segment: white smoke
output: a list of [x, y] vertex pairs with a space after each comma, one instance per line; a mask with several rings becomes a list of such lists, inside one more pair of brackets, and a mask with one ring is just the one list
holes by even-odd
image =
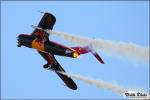
[[[102, 80], [97, 80], [82, 76], [78, 74], [67, 73], [58, 71], [60, 73], [69, 77], [79, 80], [84, 81], [86, 83], [95, 85], [100, 88], [102, 88], [113, 91], [113, 92], [117, 93], [125, 98], [128, 98], [128, 96], [124, 94], [129, 93], [133, 93], [131, 94], [135, 93], [135, 94], [139, 93], [143, 93], [145, 92], [137, 91], [130, 91], [130, 90], [117, 85], [118, 84], [109, 83]], [[149, 94], [144, 93], [148, 96], [143, 97], [139, 96], [135, 96], [134, 98], [137, 99], [137, 98], [140, 99], [148, 99], [149, 98]], [[129, 95], [130, 98], [129, 99], [134, 97], [130, 97]]]
[[80, 46], [86, 46], [90, 44], [91, 44], [93, 48], [97, 51], [102, 51], [109, 54], [113, 55], [117, 55], [117, 56], [133, 58], [136, 60], [149, 61], [149, 47], [144, 47], [131, 43], [127, 43], [110, 40], [98, 39], [92, 39], [85, 37], [83, 37], [79, 36], [66, 33], [62, 32], [59, 32], [47, 30], [47, 32], [53, 35], [59, 36], [60, 37], [66, 40], [79, 45]]

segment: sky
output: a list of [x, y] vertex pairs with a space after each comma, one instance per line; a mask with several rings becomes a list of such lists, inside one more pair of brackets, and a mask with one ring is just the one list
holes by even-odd
[[[69, 89], [63, 85], [63, 83], [55, 73], [48, 70], [45, 70], [42, 66], [46, 63], [42, 57], [36, 52], [36, 50], [24, 47], [18, 48], [17, 45], [17, 36], [22, 33], [29, 34], [33, 31], [30, 25], [37, 25], [43, 15], [37, 11], [43, 11], [50, 12], [56, 16], [56, 22], [54, 28], [55, 31], [60, 31], [87, 37], [92, 38], [103, 38], [103, 39], [120, 41], [129, 43], [131, 42], [145, 47], [149, 47], [149, 6], [148, 1], [104, 1], [36, 1], [2, 1], [1, 4], [1, 98], [4, 99], [121, 99], [123, 97], [113, 92], [102, 88], [98, 88], [94, 85], [90, 85], [78, 80], [74, 80], [78, 86], [78, 90], [74, 91]], [[79, 74], [96, 79], [103, 80], [107, 82], [115, 83], [123, 87], [135, 89], [142, 89], [147, 92], [149, 92], [149, 62], [136, 61], [126, 58], [120, 58], [103, 54], [104, 53], [98, 52], [106, 63], [104, 65], [100, 64], [91, 54], [82, 55], [77, 59], [70, 58], [57, 56], [56, 58], [66, 71]], [[51, 36], [50, 39], [59, 43], [61, 43], [67, 46], [75, 46], [75, 45], [55, 36]]]

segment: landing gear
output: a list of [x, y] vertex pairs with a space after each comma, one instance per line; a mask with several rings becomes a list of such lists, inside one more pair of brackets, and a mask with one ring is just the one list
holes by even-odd
[[47, 69], [51, 68], [50, 67], [48, 63], [44, 65], [43, 64], [43, 68]]
[[55, 71], [55, 70], [52, 66], [47, 63], [48, 64], [43, 65], [43, 68], [49, 70]]

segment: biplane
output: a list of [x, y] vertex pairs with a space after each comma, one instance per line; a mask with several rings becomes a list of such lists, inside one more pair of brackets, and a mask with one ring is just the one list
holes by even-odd
[[18, 38], [18, 42], [17, 46], [19, 47], [24, 46], [30, 48], [36, 49], [39, 54], [45, 59], [47, 63], [44, 65], [42, 66], [46, 69], [52, 70], [55, 71], [58, 76], [62, 79], [66, 86], [73, 90], [76, 90], [77, 88], [77, 86], [75, 82], [69, 77], [58, 72], [58, 71], [65, 72], [65, 71], [58, 62], [55, 57], [56, 56], [63, 56], [67, 57], [76, 58], [81, 54], [85, 54], [91, 52], [97, 59], [100, 63], [104, 64], [104, 62], [100, 56], [99, 56], [97, 52], [95, 52], [90, 46], [80, 47], [82, 46], [76, 47], [68, 47], [58, 43], [54, 42], [50, 40], [49, 39], [49, 33], [43, 30], [53, 30], [53, 27], [56, 21], [56, 19], [54, 15], [50, 13], [45, 12], [38, 25], [37, 28], [34, 29], [32, 33], [28, 35], [29, 34], [22, 34], [18, 35], [17, 40]]

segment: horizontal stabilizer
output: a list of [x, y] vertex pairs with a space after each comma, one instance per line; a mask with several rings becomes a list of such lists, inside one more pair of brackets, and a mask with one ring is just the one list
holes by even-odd
[[77, 51], [78, 53], [83, 54], [91, 52], [100, 63], [104, 64], [104, 61], [102, 59], [94, 49], [91, 44], [85, 47], [70, 47], [73, 49]]
[[104, 62], [100, 56], [99, 57], [98, 53], [95, 53], [91, 52], [97, 59], [100, 63], [104, 64]]

